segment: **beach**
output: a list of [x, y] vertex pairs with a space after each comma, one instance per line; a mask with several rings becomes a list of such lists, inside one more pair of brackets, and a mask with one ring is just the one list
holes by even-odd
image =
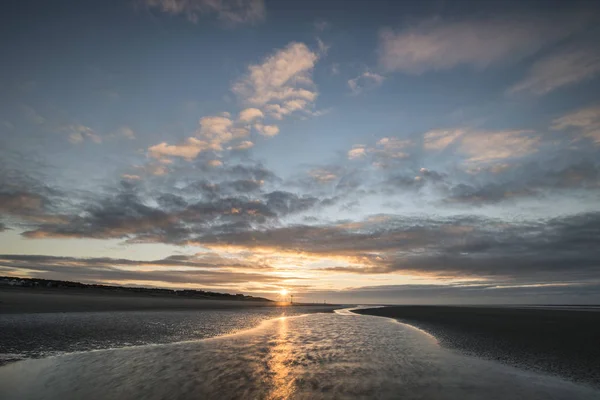
[[[488, 399], [541, 399], [598, 399], [599, 391], [549, 376], [525, 371], [498, 363], [461, 355], [438, 346], [435, 340], [416, 329], [390, 319], [347, 313], [315, 313], [306, 315], [274, 318], [262, 322], [257, 327], [229, 335], [188, 342], [74, 353], [37, 360], [26, 360], [0, 367], [0, 396], [4, 399], [156, 399], [302, 399], [441, 399], [445, 400]], [[218, 310], [222, 314], [230, 311]]]
[[442, 346], [480, 357], [527, 369], [553, 374], [575, 381], [600, 386], [600, 347], [598, 343], [600, 336], [600, 312], [584, 308], [564, 309], [557, 307], [464, 307], [442, 306], [390, 306], [381, 308], [361, 309], [353, 312], [369, 315], [393, 318], [416, 327], [434, 336]]

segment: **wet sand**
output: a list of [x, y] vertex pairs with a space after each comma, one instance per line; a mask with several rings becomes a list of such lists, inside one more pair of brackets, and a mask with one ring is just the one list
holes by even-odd
[[120, 399], [191, 399], [398, 399], [489, 400], [519, 399], [590, 400], [599, 398], [600, 392], [586, 386], [476, 358], [463, 356], [440, 347], [430, 336], [393, 320], [340, 312], [271, 319], [253, 329], [231, 335], [191, 342], [69, 354], [37, 360], [27, 360], [0, 367], [0, 398], [8, 400], [33, 399], [84, 399], [89, 400]]
[[445, 347], [459, 350], [464, 353], [498, 361], [523, 368], [540, 371], [600, 387], [600, 312], [594, 311], [535, 308], [455, 307], [447, 306], [390, 306], [390, 307], [355, 310], [356, 313], [393, 318], [421, 329], [431, 334]]
[[[55, 290], [40, 290], [24, 288], [2, 288], [0, 292], [0, 314], [45, 313], [115, 311], [149, 311], [172, 310], [233, 309], [255, 307], [274, 307], [288, 305], [289, 303], [240, 300], [220, 300], [189, 298], [178, 298], [140, 294], [89, 293], [83, 290], [67, 290], [59, 292]], [[310, 304], [294, 304], [298, 306], [310, 306]]]

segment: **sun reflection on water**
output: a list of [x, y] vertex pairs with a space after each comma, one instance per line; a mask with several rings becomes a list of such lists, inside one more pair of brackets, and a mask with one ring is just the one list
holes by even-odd
[[290, 341], [288, 337], [288, 319], [285, 315], [278, 319], [277, 326], [277, 335], [275, 339], [275, 345], [271, 347], [267, 363], [271, 378], [272, 389], [267, 398], [272, 399], [287, 399], [294, 393], [295, 379], [290, 367], [293, 357], [293, 349]]

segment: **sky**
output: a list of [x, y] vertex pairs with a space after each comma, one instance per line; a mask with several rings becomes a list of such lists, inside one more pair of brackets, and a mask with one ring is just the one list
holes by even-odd
[[177, 289], [192, 288], [279, 298], [282, 290], [290, 291], [297, 301], [404, 304], [580, 304], [600, 302], [600, 45], [600, 4], [590, 1], [451, 1], [163, 0], [43, 1], [21, 0], [4, 9], [0, 17], [0, 275]]

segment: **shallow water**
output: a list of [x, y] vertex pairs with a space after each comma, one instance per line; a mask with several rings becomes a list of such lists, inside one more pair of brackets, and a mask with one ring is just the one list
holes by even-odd
[[334, 307], [262, 307], [226, 310], [151, 311], [90, 312], [15, 314], [0, 314], [0, 365], [12, 361], [30, 358], [38, 358], [74, 352], [150, 344], [161, 344], [213, 337], [249, 329], [257, 326], [263, 321], [284, 315], [291, 316], [322, 310], [329, 310]]
[[503, 399], [516, 398], [539, 399], [598, 399], [600, 392], [551, 377], [526, 372], [491, 362], [463, 356], [440, 348], [434, 339], [418, 330], [385, 318], [338, 313], [334, 314], [314, 314], [298, 317], [284, 317], [262, 323], [258, 328], [232, 335], [192, 342], [80, 353], [37, 360], [26, 360], [0, 368], [0, 397], [4, 399], [77, 399], [201, 399], [208, 398], [231, 399], [238, 398], [295, 399], [345, 398], [458, 399]]

